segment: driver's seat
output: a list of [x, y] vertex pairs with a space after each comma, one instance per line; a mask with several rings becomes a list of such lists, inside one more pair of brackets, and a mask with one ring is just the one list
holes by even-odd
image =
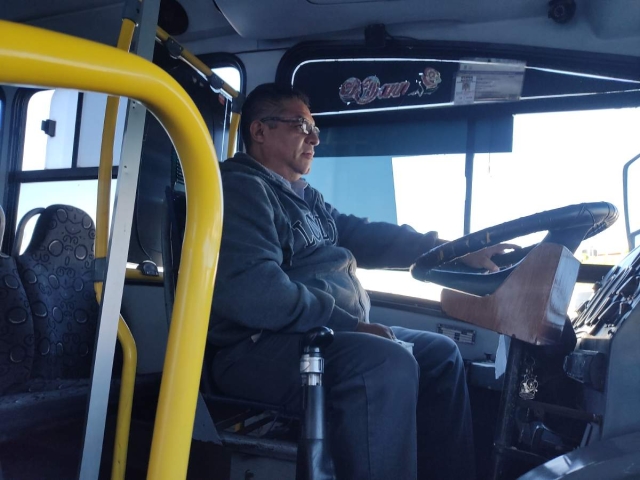
[[[332, 463], [324, 439], [324, 399], [321, 379], [323, 374], [309, 369], [304, 370], [303, 403], [299, 411], [288, 410], [283, 406], [260, 403], [226, 395], [217, 388], [210, 373], [216, 352], [210, 346], [206, 349], [201, 382], [201, 395], [215, 422], [212, 426], [222, 445], [259, 456], [271, 456], [282, 459], [296, 461], [296, 480], [335, 480]], [[163, 258], [165, 295], [168, 319], [171, 317], [186, 218], [186, 196], [167, 187], [166, 194], [167, 212], [163, 235]], [[306, 356], [321, 357], [323, 349], [333, 340], [333, 332], [325, 327], [317, 327], [304, 334], [301, 343], [302, 359]], [[288, 424], [295, 423], [300, 432], [292, 431], [298, 438], [292, 442], [290, 432], [285, 432], [284, 439], [262, 438], [248, 435], [255, 430], [278, 420]], [[238, 426], [237, 431], [246, 435], [224, 431], [233, 426]], [[308, 379], [314, 375], [316, 380], [312, 382]]]

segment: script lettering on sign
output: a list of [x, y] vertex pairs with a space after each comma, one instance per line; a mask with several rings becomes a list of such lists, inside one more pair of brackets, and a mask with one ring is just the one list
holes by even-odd
[[370, 103], [376, 99], [381, 100], [392, 98], [396, 98], [405, 95], [410, 86], [410, 82], [406, 81], [380, 85], [380, 81], [376, 75], [367, 77], [362, 81], [354, 77], [349, 78], [341, 85], [339, 94], [342, 101], [347, 104], [354, 102], [360, 105], [364, 105]]
[[359, 105], [365, 105], [377, 100], [383, 100], [397, 98], [406, 95], [413, 96], [415, 95], [420, 96], [433, 93], [438, 89], [442, 81], [440, 72], [435, 69], [427, 66], [419, 75], [420, 80], [416, 80], [417, 88], [413, 91], [408, 93], [412, 83], [408, 81], [381, 84], [380, 79], [375, 75], [371, 75], [362, 80], [355, 77], [351, 77], [344, 81], [340, 87], [339, 94], [341, 100], [348, 105], [354, 102]]

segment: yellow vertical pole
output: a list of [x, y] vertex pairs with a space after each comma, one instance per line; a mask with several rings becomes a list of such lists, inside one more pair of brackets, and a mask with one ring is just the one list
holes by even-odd
[[240, 113], [232, 112], [229, 130], [229, 141], [228, 145], [227, 158], [231, 157], [235, 154], [236, 150], [237, 141], [239, 125], [241, 116]]

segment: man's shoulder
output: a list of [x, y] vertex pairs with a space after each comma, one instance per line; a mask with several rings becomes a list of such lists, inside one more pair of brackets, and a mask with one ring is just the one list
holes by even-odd
[[240, 156], [239, 154], [235, 157], [231, 158], [220, 164], [220, 170], [223, 183], [230, 182], [266, 183], [269, 181], [267, 172], [256, 161], [245, 155]]
[[249, 172], [237, 171], [231, 171], [227, 172], [222, 172], [221, 179], [225, 195], [235, 192], [242, 194], [250, 194], [254, 195], [258, 192], [268, 192], [270, 189], [266, 180]]
[[221, 169], [221, 178], [223, 182], [236, 182], [240, 181], [260, 183], [265, 183], [265, 179], [261, 176], [252, 171], [248, 169]]

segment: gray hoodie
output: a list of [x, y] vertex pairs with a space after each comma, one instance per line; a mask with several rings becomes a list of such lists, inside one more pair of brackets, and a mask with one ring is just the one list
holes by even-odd
[[220, 256], [213, 299], [209, 341], [218, 347], [229, 346], [263, 331], [302, 333], [313, 327], [325, 325], [337, 331], [354, 331], [359, 322], [368, 322], [370, 303], [369, 297], [355, 276], [357, 262], [363, 268], [408, 268], [417, 257], [435, 246], [437, 233], [420, 234], [410, 227], [381, 222], [370, 222], [366, 219], [340, 213], [323, 199], [322, 195], [309, 185], [304, 190], [304, 199], [295, 194], [288, 182], [264, 167], [245, 153], [237, 155], [221, 164], [224, 199], [224, 219]]

